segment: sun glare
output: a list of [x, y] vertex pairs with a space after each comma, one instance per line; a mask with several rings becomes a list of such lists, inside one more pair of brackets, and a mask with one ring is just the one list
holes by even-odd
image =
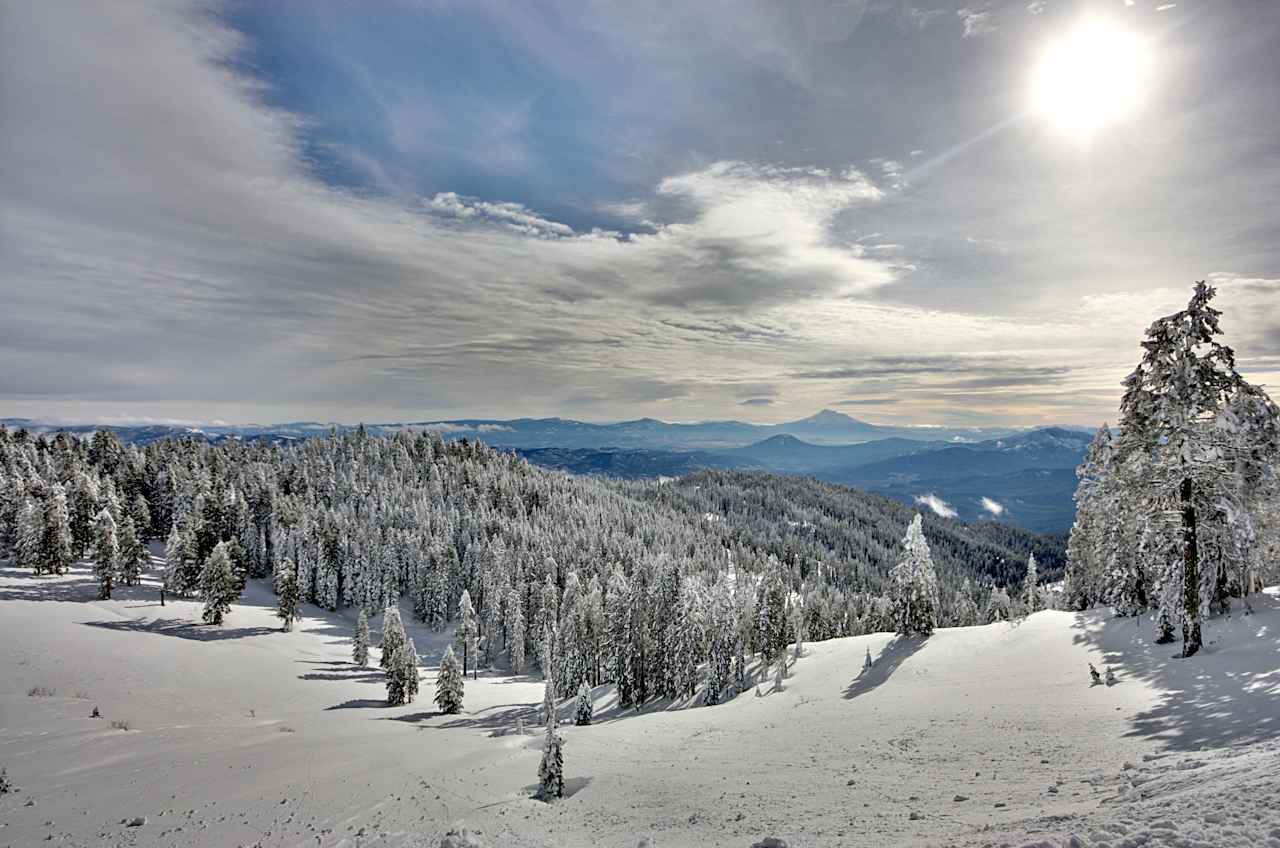
[[1132, 113], [1141, 104], [1151, 64], [1150, 48], [1143, 39], [1103, 20], [1090, 20], [1082, 23], [1048, 46], [1035, 70], [1032, 86], [1032, 108], [1063, 131], [1083, 140], [1091, 138], [1102, 128]]

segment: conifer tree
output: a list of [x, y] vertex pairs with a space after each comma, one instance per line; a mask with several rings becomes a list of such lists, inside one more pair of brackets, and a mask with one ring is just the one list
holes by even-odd
[[65, 574], [74, 560], [73, 554], [71, 529], [65, 492], [61, 484], [55, 482], [45, 500], [43, 531], [43, 538], [41, 544], [41, 556], [44, 572], [54, 574]]
[[133, 586], [139, 582], [141, 574], [149, 560], [146, 548], [136, 532], [133, 518], [127, 514], [120, 520], [118, 537], [119, 553], [118, 563], [120, 580], [127, 586]]
[[384, 650], [383, 656], [386, 661], [386, 665], [384, 674], [388, 706], [398, 706], [408, 703], [405, 675], [405, 656], [407, 652], [407, 642], [397, 642], [390, 650]]
[[94, 572], [99, 584], [99, 599], [110, 599], [119, 566], [119, 550], [116, 532], [116, 524], [109, 510], [104, 508], [99, 513], [95, 522], [94, 541]]
[[1028, 615], [1039, 611], [1044, 608], [1038, 584], [1037, 565], [1034, 553], [1029, 555], [1026, 572], [1023, 583], [1022, 602], [1024, 613]]
[[395, 651], [407, 640], [398, 605], [394, 603], [384, 610], [383, 621], [380, 666], [385, 670], [392, 669]]
[[473, 678], [477, 674], [476, 665], [476, 641], [478, 630], [476, 616], [469, 591], [464, 590], [460, 597], [458, 607], [458, 623], [456, 633], [456, 637], [462, 656], [462, 664], [464, 677], [469, 667], [473, 672]]
[[[563, 740], [559, 732], [556, 710], [555, 678], [553, 674], [545, 674], [544, 697], [544, 711], [546, 726], [546, 732], [539, 770], [540, 797], [547, 802], [563, 797]], [[551, 638], [544, 639], [543, 668], [553, 668], [553, 659], [550, 648]]]
[[635, 656], [636, 642], [632, 638], [632, 604], [630, 584], [620, 568], [615, 567], [609, 580], [606, 602], [606, 618], [609, 622], [608, 645], [608, 672], [611, 679], [615, 682], [619, 697], [619, 705], [624, 708], [632, 706], [636, 696], [635, 673], [636, 660]]
[[352, 659], [355, 664], [362, 667], [367, 666], [368, 662], [370, 638], [367, 613], [362, 606], [358, 614], [353, 644]]
[[417, 666], [417, 652], [412, 639], [407, 639], [397, 642], [392, 650], [386, 671], [387, 702], [389, 706], [398, 706], [412, 703], [418, 691], [419, 681]]
[[1005, 589], [1000, 587], [992, 587], [985, 613], [985, 619], [988, 623], [992, 623], [1009, 620], [1011, 601]]
[[463, 706], [465, 676], [451, 644], [445, 648], [438, 674], [434, 699], [441, 712], [445, 714], [458, 714]]
[[415, 700], [420, 688], [420, 679], [418, 671], [418, 655], [413, 638], [408, 638], [406, 648], [403, 652], [404, 674], [407, 697], [407, 702], [411, 703]]
[[896, 632], [902, 635], [929, 635], [936, 625], [938, 614], [938, 595], [936, 575], [929, 547], [923, 534], [921, 517], [917, 512], [903, 540], [903, 550], [898, 563], [890, 573], [891, 605]]
[[175, 522], [172, 526], [165, 549], [166, 568], [164, 582], [165, 588], [176, 594], [184, 594], [190, 590], [185, 581], [186, 562], [185, 558], [186, 546]]
[[575, 710], [575, 724], [582, 726], [591, 725], [594, 709], [594, 703], [591, 688], [585, 680], [579, 686]]
[[44, 533], [44, 523], [43, 511], [29, 498], [23, 506], [19, 515], [15, 543], [15, 563], [21, 567], [30, 567], [37, 576], [43, 573], [43, 564], [41, 556], [41, 546]]
[[517, 674], [523, 673], [525, 664], [525, 626], [522, 606], [521, 593], [516, 587], [512, 587], [508, 592], [505, 608], [506, 615], [505, 624], [509, 661], [512, 671]]
[[[1257, 497], [1280, 456], [1280, 412], [1263, 390], [1245, 381], [1236, 370], [1234, 352], [1218, 341], [1220, 312], [1209, 305], [1216, 289], [1198, 281], [1186, 310], [1156, 320], [1147, 330], [1142, 361], [1126, 379], [1116, 451], [1125, 500], [1132, 502], [1142, 522], [1157, 525], [1156, 534], [1167, 536], [1168, 517], [1177, 515], [1179, 556], [1146, 560], [1157, 572], [1149, 578], [1158, 591], [1161, 613], [1181, 626], [1184, 658], [1194, 655], [1202, 646], [1202, 622], [1208, 606], [1225, 603], [1229, 593], [1242, 594], [1239, 576], [1249, 571], [1261, 503]], [[1120, 538], [1120, 545], [1132, 548], [1137, 538], [1151, 538], [1153, 534], [1145, 533]]]
[[208, 624], [221, 625], [233, 602], [237, 601], [240, 595], [226, 543], [220, 541], [213, 549], [205, 563], [201, 573], [200, 584], [201, 596], [204, 603], [202, 618]]
[[282, 621], [282, 629], [286, 632], [291, 631], [294, 622], [297, 617], [299, 602], [299, 592], [296, 569], [291, 560], [287, 559], [282, 560], [281, 572], [279, 577], [277, 615]]

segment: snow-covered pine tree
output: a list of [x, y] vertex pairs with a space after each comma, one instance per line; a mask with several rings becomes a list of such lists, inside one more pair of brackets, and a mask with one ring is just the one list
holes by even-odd
[[384, 651], [383, 657], [387, 660], [384, 674], [388, 706], [400, 706], [409, 702], [408, 689], [408, 682], [405, 674], [407, 661], [408, 641], [397, 642], [389, 651]]
[[1042, 597], [1038, 582], [1037, 565], [1034, 553], [1030, 553], [1023, 583], [1021, 600], [1024, 615], [1030, 615], [1043, 609]]
[[890, 573], [890, 598], [895, 631], [902, 635], [929, 635], [936, 626], [939, 606], [936, 575], [929, 547], [922, 530], [922, 518], [917, 512], [903, 539], [903, 550], [898, 563]]
[[392, 668], [394, 654], [398, 647], [407, 640], [398, 605], [393, 603], [384, 610], [383, 619], [380, 665], [384, 670]]
[[987, 623], [1006, 621], [1010, 620], [1011, 610], [1011, 599], [1004, 588], [993, 586], [984, 613], [984, 617]]
[[43, 510], [29, 497], [23, 505], [18, 517], [18, 525], [15, 535], [15, 565], [31, 568], [37, 576], [43, 573], [43, 565], [41, 557], [41, 546], [43, 535]]
[[1096, 433], [1087, 451], [1084, 462], [1077, 468], [1078, 485], [1074, 497], [1076, 504], [1076, 516], [1069, 538], [1067, 567], [1064, 579], [1064, 595], [1068, 609], [1084, 610], [1103, 599], [1106, 593], [1105, 578], [1114, 557], [1106, 548], [1116, 520], [1115, 488], [1111, 483], [1114, 474], [1111, 430], [1105, 423]]
[[292, 630], [293, 623], [297, 617], [299, 602], [299, 591], [296, 568], [290, 559], [283, 559], [278, 579], [278, 594], [277, 615], [282, 621], [282, 629], [287, 632]]
[[99, 512], [95, 522], [93, 552], [94, 572], [99, 584], [99, 598], [110, 600], [119, 566], [119, 551], [115, 521], [108, 509], [104, 508]]
[[72, 545], [71, 527], [64, 487], [60, 484], [54, 483], [46, 497], [44, 507], [43, 537], [40, 546], [43, 572], [53, 574], [65, 574], [74, 560]]
[[[1175, 617], [1182, 631], [1183, 657], [1195, 654], [1202, 645], [1202, 623], [1206, 608], [1234, 590], [1229, 576], [1248, 567], [1249, 549], [1254, 536], [1256, 493], [1280, 454], [1280, 412], [1262, 389], [1245, 381], [1236, 370], [1233, 350], [1217, 341], [1220, 312], [1209, 305], [1216, 291], [1203, 281], [1197, 283], [1187, 309], [1156, 320], [1147, 330], [1142, 361], [1126, 379], [1121, 406], [1121, 433], [1116, 446], [1126, 499], [1134, 502], [1143, 521], [1163, 521], [1165, 515], [1178, 515], [1181, 556], [1172, 562], [1154, 563], [1161, 569], [1152, 582], [1160, 587], [1161, 608]], [[1133, 539], [1122, 539], [1121, 544], [1133, 545]]]
[[953, 619], [956, 626], [972, 626], [979, 623], [979, 615], [977, 605], [974, 599], [972, 583], [968, 577], [956, 595], [953, 605]]
[[609, 580], [606, 601], [606, 619], [608, 623], [607, 667], [609, 676], [615, 683], [619, 696], [619, 706], [626, 708], [634, 704], [636, 693], [635, 686], [636, 644], [632, 637], [632, 601], [630, 584], [620, 567], [615, 566]]
[[521, 590], [514, 586], [508, 592], [505, 607], [505, 626], [509, 663], [512, 671], [517, 674], [523, 673], [525, 664], [525, 626]]
[[132, 516], [126, 513], [120, 521], [118, 537], [119, 549], [118, 563], [120, 580], [127, 586], [133, 586], [139, 582], [142, 572], [149, 561], [149, 557], [144, 544], [137, 534]]
[[352, 661], [357, 665], [363, 667], [368, 665], [370, 635], [366, 610], [362, 607], [358, 614], [353, 642]]
[[460, 597], [458, 605], [458, 622], [455, 637], [462, 655], [463, 675], [470, 667], [474, 677], [477, 673], [476, 641], [478, 633], [478, 626], [475, 612], [469, 591], [464, 590]]
[[[563, 797], [563, 741], [558, 729], [558, 721], [555, 706], [556, 702], [555, 679], [554, 674], [545, 674], [543, 711], [545, 716], [546, 732], [542, 756], [539, 767], [540, 798], [548, 802]], [[552, 639], [547, 637], [544, 641], [543, 667], [549, 669], [555, 667], [550, 646]]]
[[202, 617], [205, 622], [210, 624], [221, 625], [233, 602], [237, 601], [240, 594], [227, 544], [219, 541], [215, 546], [204, 564], [200, 581], [201, 596], [204, 603]]
[[457, 714], [462, 710], [463, 702], [465, 677], [452, 645], [448, 645], [445, 650], [438, 673], [434, 699], [441, 712], [445, 714]]
[[773, 662], [780, 652], [785, 651], [787, 640], [787, 591], [783, 580], [781, 563], [771, 554], [756, 591], [756, 644], [762, 659], [762, 670]]
[[418, 669], [418, 656], [413, 638], [408, 638], [399, 652], [400, 667], [399, 672], [403, 697], [403, 703], [411, 703], [415, 700], [419, 690], [420, 680]]
[[579, 685], [575, 709], [575, 724], [581, 726], [591, 725], [594, 711], [594, 702], [590, 685], [584, 680]]
[[172, 526], [166, 543], [165, 552], [166, 566], [164, 580], [164, 587], [172, 593], [181, 595], [186, 593], [191, 589], [185, 583], [185, 565], [186, 545], [175, 522]]

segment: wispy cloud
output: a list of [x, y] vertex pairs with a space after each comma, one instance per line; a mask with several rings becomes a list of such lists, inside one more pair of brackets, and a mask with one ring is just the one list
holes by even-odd
[[949, 518], [953, 518], [958, 515], [957, 511], [951, 507], [948, 503], [932, 493], [922, 495], [915, 496], [915, 503], [927, 507], [940, 517]]
[[1005, 509], [1003, 504], [983, 495], [981, 502], [983, 509], [992, 515], [998, 517], [1004, 513]]

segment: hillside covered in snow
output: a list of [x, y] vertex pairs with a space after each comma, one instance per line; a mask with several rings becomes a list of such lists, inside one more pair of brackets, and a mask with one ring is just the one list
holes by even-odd
[[[594, 725], [564, 726], [566, 797], [553, 805], [536, 800], [540, 677], [493, 671], [466, 680], [463, 712], [440, 716], [432, 703], [436, 667], [449, 633], [434, 633], [403, 614], [420, 654], [422, 693], [411, 706], [386, 707], [376, 648], [367, 668], [350, 662], [353, 616], [306, 607], [292, 632], [281, 632], [270, 587], [252, 580], [221, 628], [202, 624], [197, 601], [159, 601], [158, 559], [141, 583], [101, 602], [87, 566], [39, 579], [6, 563], [0, 577], [0, 760], [14, 791], [0, 796], [0, 843], [13, 846], [434, 845], [460, 820], [488, 846], [636, 846], [748, 846], [771, 835], [792, 846], [979, 845], [1039, 846], [1270, 845], [1280, 833], [1274, 799], [1280, 786], [1280, 598], [1273, 590], [1250, 598], [1251, 611], [1213, 620], [1205, 650], [1190, 660], [1174, 660], [1169, 646], [1154, 646], [1150, 619], [1116, 619], [1103, 612], [1038, 612], [1018, 622], [939, 630], [926, 639], [878, 633], [808, 644], [778, 691], [772, 679], [716, 707], [657, 700], [639, 711], [618, 709], [613, 686], [596, 687]], [[1116, 685], [1090, 685], [1088, 664], [1116, 670]], [[559, 704], [566, 723], [574, 703]]]

